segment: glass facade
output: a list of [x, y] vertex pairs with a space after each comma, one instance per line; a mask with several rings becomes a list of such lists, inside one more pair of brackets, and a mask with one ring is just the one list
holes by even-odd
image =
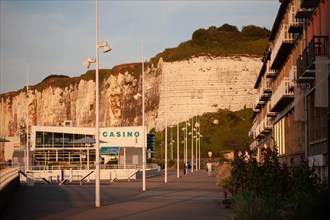
[[87, 157], [89, 156], [90, 163], [94, 163], [95, 159], [95, 150], [90, 146], [83, 144], [74, 144], [68, 143], [88, 136], [93, 137], [92, 135], [83, 134], [63, 133], [53, 132], [37, 131], [36, 134], [35, 142], [34, 161], [33, 159], [34, 165], [46, 165], [69, 164], [87, 164]]

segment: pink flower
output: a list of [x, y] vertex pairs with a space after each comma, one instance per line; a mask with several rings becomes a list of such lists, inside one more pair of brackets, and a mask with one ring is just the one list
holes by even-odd
[[224, 196], [226, 200], [228, 197], [228, 192], [226, 191], [224, 191]]
[[294, 158], [292, 156], [290, 159], [290, 163], [293, 164], [294, 162]]
[[305, 155], [303, 154], [301, 155], [300, 156], [300, 161], [303, 162], [305, 161]]

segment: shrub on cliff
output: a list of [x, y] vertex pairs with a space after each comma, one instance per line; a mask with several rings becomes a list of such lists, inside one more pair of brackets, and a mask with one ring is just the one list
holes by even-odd
[[229, 24], [225, 24], [220, 27], [211, 26], [207, 29], [201, 28], [193, 32], [192, 39], [182, 43], [178, 47], [165, 50], [151, 60], [156, 64], [160, 57], [162, 57], [164, 61], [169, 61], [169, 62], [186, 59], [192, 56], [197, 56], [203, 54], [208, 54], [214, 56], [247, 55], [245, 54], [252, 55], [262, 56], [268, 44], [268, 37], [270, 33], [268, 29], [259, 27], [254, 25], [248, 25], [243, 27], [240, 32], [237, 27]]

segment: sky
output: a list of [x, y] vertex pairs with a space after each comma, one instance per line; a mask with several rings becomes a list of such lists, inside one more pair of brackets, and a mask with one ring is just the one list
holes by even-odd
[[[96, 50], [96, 7], [95, 0], [0, 0], [0, 94], [21, 89], [28, 84], [35, 85], [51, 74], [57, 74], [75, 77], [84, 74], [87, 70], [81, 63], [88, 57], [95, 58]], [[120, 64], [136, 62], [141, 62], [143, 48], [143, 60], [149, 60], [166, 49], [176, 47], [181, 43], [190, 40], [194, 31], [203, 28], [207, 29], [211, 26], [219, 27], [226, 23], [237, 26], [240, 30], [243, 26], [252, 24], [271, 29], [278, 11], [280, 4], [278, 0], [232, 0], [228, 1], [220, 0], [204, 1], [192, 0], [147, 0], [143, 1], [133, 0], [99, 0], [98, 6], [99, 32], [99, 42], [107, 41], [112, 49], [109, 53], [103, 54], [101, 49], [99, 53], [99, 69], [109, 69]], [[95, 63], [90, 68], [95, 70]]]

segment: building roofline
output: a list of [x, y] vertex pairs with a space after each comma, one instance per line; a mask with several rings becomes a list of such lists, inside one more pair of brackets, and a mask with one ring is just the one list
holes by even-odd
[[270, 53], [268, 47], [267, 50], [266, 50], [262, 59], [262, 61], [263, 63], [259, 73], [258, 77], [254, 86], [255, 89], [258, 89], [261, 81], [261, 79], [263, 76], [266, 70], [266, 66], [268, 61], [270, 58]]
[[275, 38], [282, 21], [283, 18], [285, 14], [287, 8], [290, 1], [291, 0], [279, 0], [279, 1], [281, 4], [278, 11], [277, 15], [273, 24], [273, 25], [270, 36], [269, 37], [269, 41], [272, 42]]

